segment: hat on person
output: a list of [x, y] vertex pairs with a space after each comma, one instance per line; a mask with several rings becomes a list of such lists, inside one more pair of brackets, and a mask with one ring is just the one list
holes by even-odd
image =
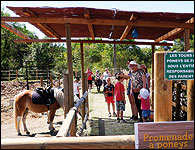
[[147, 99], [148, 97], [149, 96], [150, 96], [149, 92], [146, 88], [142, 88], [140, 91], [140, 95], [143, 99]]
[[135, 62], [137, 61], [132, 61], [131, 60], [130, 65], [139, 65]]

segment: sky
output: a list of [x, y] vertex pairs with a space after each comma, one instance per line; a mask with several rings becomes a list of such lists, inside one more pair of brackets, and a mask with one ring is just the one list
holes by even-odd
[[[1, 1], [1, 9], [4, 8], [4, 12], [8, 12], [12, 17], [17, 16], [13, 12], [6, 8], [6, 6], [19, 7], [56, 7], [60, 8], [67, 7], [84, 7], [102, 9], [115, 9], [127, 11], [136, 11], [157, 12], [165, 12], [186, 13], [194, 13], [194, 1]], [[32, 25], [28, 23], [23, 23], [21, 24], [26, 24], [27, 29], [32, 32], [35, 32], [40, 39], [42, 39], [45, 35]]]

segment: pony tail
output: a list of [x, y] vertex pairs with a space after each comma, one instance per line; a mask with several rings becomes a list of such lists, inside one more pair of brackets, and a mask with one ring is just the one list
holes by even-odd
[[16, 107], [16, 100], [18, 96], [17, 94], [14, 98], [13, 109], [13, 115], [16, 129], [16, 131], [18, 126], [17, 121], [17, 111], [18, 111]]

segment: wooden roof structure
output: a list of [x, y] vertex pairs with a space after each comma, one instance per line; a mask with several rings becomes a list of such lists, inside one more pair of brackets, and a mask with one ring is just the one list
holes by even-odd
[[[71, 36], [73, 38], [91, 38], [93, 42], [97, 38], [106, 38], [121, 41], [125, 39], [135, 39], [154, 40], [154, 42], [159, 42], [163, 40], [167, 40], [171, 41], [177, 38], [183, 37], [184, 31], [185, 28], [190, 29], [190, 33], [194, 33], [194, 13], [179, 13], [157, 12], [148, 12], [126, 11], [106, 9], [100, 9], [80, 7], [55, 8], [53, 7], [14, 7], [6, 6], [11, 10], [21, 17], [1, 17], [1, 22], [28, 22], [36, 27], [48, 37], [54, 39], [61, 40], [66, 37], [66, 31], [65, 24], [70, 22]], [[138, 32], [138, 37], [134, 38], [132, 36], [132, 32], [135, 28]]]

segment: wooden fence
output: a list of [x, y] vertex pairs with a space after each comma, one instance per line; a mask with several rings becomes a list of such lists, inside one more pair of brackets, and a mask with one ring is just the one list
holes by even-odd
[[51, 138], [47, 138], [49, 137], [41, 138], [33, 138], [35, 139], [29, 138], [23, 138], [21, 143], [21, 139], [2, 139], [1, 142], [1, 149], [50, 149], [135, 149], [135, 135], [122, 135], [118, 136], [105, 136], [75, 137], [71, 137]]
[[[86, 98], [88, 93], [87, 90], [84, 94], [78, 101], [74, 106], [74, 107], [70, 109], [68, 113], [66, 114], [66, 118], [65, 118], [61, 127], [57, 135], [55, 136], [58, 137], [64, 137], [68, 136], [68, 135], [70, 128], [71, 125], [74, 117], [78, 109]], [[87, 114], [89, 113], [87, 112], [85, 112], [85, 116], [88, 116]], [[84, 122], [84, 126], [85, 126], [87, 119], [85, 119], [86, 121]], [[87, 105], [85, 109], [88, 110]], [[82, 131], [81, 132], [82, 134]]]

